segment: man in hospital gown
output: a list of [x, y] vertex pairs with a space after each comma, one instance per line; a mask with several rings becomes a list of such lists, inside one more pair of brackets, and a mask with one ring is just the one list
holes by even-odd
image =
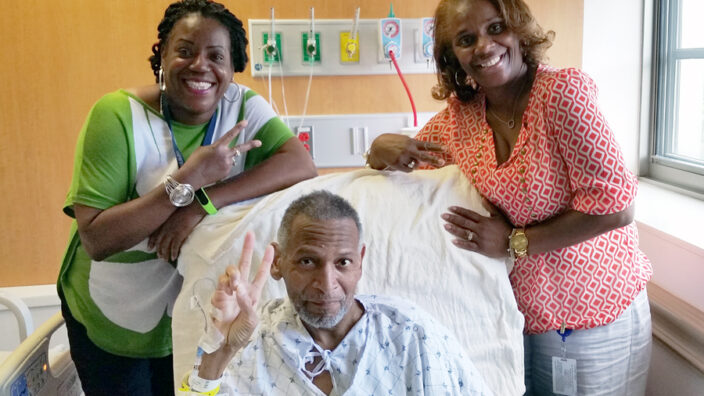
[[[179, 394], [286, 395], [485, 395], [491, 394], [455, 336], [419, 308], [406, 301], [391, 297], [354, 295], [361, 274], [365, 248], [361, 241], [361, 227], [356, 211], [342, 198], [325, 191], [318, 191], [295, 200], [286, 211], [278, 235], [279, 242], [268, 247], [256, 276], [251, 282], [243, 274], [249, 274], [254, 240], [253, 234], [247, 234], [238, 268], [230, 265], [221, 277], [211, 301], [216, 313], [213, 318], [216, 336], [206, 337], [210, 342], [201, 342], [194, 370], [184, 378]], [[272, 300], [254, 310], [267, 276], [268, 271], [274, 279], [284, 279], [289, 298]], [[220, 346], [212, 346], [214, 338]]]

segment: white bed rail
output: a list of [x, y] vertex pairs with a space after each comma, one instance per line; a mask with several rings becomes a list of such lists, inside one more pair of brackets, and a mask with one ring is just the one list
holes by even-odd
[[59, 395], [64, 396], [79, 396], [83, 394], [74, 363], [70, 357], [68, 347], [61, 345], [49, 349], [51, 335], [65, 324], [61, 313], [57, 312], [26, 338], [0, 365], [0, 396], [28, 395], [39, 396]]

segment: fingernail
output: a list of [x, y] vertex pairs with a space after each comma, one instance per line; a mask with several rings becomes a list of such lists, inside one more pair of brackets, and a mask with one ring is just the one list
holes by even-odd
[[260, 140], [254, 140], [253, 143], [256, 147], [261, 147], [262, 143]]
[[442, 214], [441, 217], [446, 220], [448, 220], [450, 217], [450, 215], [445, 213], [446, 214]]
[[439, 160], [439, 165], [441, 165], [441, 166], [445, 164], [445, 161], [442, 159]]

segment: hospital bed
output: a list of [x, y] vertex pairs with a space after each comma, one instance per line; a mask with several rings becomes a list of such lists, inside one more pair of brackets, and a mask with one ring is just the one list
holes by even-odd
[[59, 311], [55, 314], [34, 331], [30, 312], [26, 305], [18, 298], [0, 291], [0, 304], [7, 306], [15, 315], [18, 321], [21, 344], [12, 352], [0, 354], [0, 396], [79, 396], [83, 394], [75, 367], [71, 359], [68, 347], [63, 345], [50, 346], [51, 336], [64, 325], [64, 321]]
[[[325, 189], [345, 197], [359, 211], [366, 251], [358, 293], [396, 295], [413, 301], [453, 330], [489, 386], [498, 395], [522, 395], [524, 391], [523, 378], [523, 318], [517, 308], [508, 277], [510, 263], [456, 248], [451, 241], [454, 237], [445, 231], [440, 216], [450, 205], [459, 205], [484, 213], [480, 196], [455, 165], [436, 170], [418, 171], [407, 174], [400, 172], [383, 172], [367, 169], [321, 176], [298, 184], [282, 191], [221, 209], [216, 216], [207, 216], [196, 228], [182, 248], [177, 268], [184, 277], [182, 290], [173, 306], [174, 373], [176, 383], [192, 367], [198, 340], [205, 326], [202, 308], [207, 305], [217, 277], [227, 265], [237, 262], [245, 233], [249, 230], [254, 231], [258, 240], [253, 264], [258, 264], [267, 243], [275, 239], [279, 221], [290, 202], [308, 192]], [[283, 282], [270, 279], [264, 289], [261, 301], [286, 296]]]

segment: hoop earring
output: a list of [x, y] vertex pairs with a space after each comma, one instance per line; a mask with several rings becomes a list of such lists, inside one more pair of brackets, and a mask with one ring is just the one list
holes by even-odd
[[242, 89], [234, 80], [234, 75], [231, 83], [235, 85], [236, 87], [236, 92], [237, 92], [236, 96], [231, 99], [224, 95], [223, 96], [224, 99], [231, 103], [233, 103], [240, 99], [240, 97], [244, 94], [242, 93]]
[[166, 90], [166, 85], [163, 78], [163, 69], [164, 68], [160, 67], [158, 73], [158, 85], [161, 92], [165, 92]]

